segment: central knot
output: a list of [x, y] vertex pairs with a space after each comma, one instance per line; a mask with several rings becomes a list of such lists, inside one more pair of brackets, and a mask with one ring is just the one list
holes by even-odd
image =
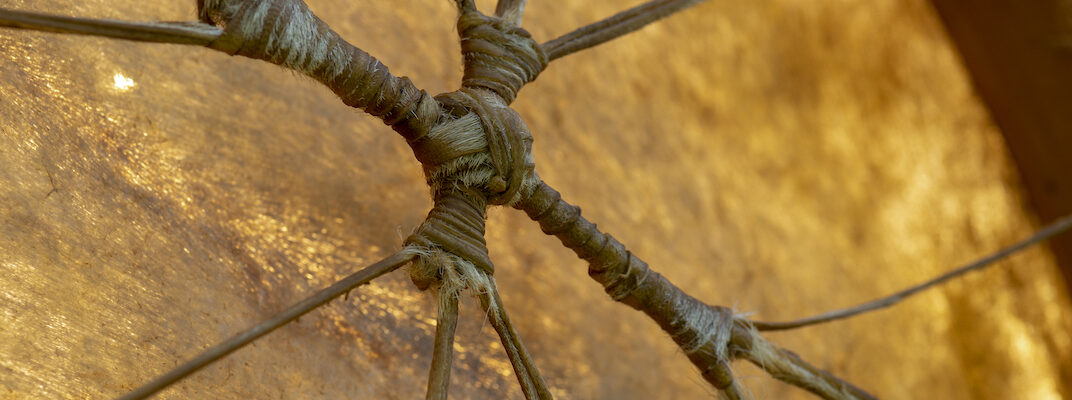
[[484, 16], [474, 9], [463, 9], [458, 24], [465, 64], [462, 89], [438, 95], [434, 99], [441, 109], [440, 119], [423, 134], [408, 140], [414, 154], [422, 164], [435, 204], [424, 222], [406, 241], [407, 248], [420, 256], [411, 271], [411, 278], [422, 289], [451, 276], [469, 276], [456, 273], [463, 270], [478, 270], [490, 276], [493, 272], [484, 237], [487, 205], [514, 205], [530, 194], [539, 183], [532, 154], [533, 137], [522, 119], [509, 105], [523, 85], [533, 80], [546, 65], [547, 59], [540, 47], [528, 33], [501, 20]]
[[[459, 258], [458, 262], [470, 263], [490, 275], [493, 271], [484, 238], [486, 209], [488, 205], [513, 205], [531, 193], [539, 183], [532, 154], [532, 135], [518, 114], [505, 104], [501, 97], [484, 89], [463, 88], [457, 91], [436, 96], [444, 111], [440, 121], [426, 134], [409, 143], [415, 155], [421, 161], [435, 204], [425, 221], [407, 241], [407, 245], [419, 248], [422, 254], [441, 250]], [[412, 275], [417, 285], [426, 287], [435, 271], [425, 271]], [[441, 263], [422, 263], [429, 267]]]
[[498, 19], [485, 16], [474, 8], [462, 7], [458, 25], [465, 68], [462, 89], [434, 97], [442, 110], [439, 120], [425, 134], [408, 140], [415, 155], [423, 165], [434, 197], [453, 187], [473, 188], [486, 193], [490, 205], [514, 205], [537, 183], [531, 151], [533, 138], [522, 119], [509, 105], [523, 85], [533, 80], [546, 66], [547, 58], [542, 49], [525, 30]]
[[433, 195], [459, 187], [474, 188], [486, 194], [490, 205], [513, 205], [537, 184], [532, 153], [533, 137], [526, 125], [517, 113], [504, 103], [500, 97], [485, 90], [464, 88], [457, 91], [439, 95], [435, 98], [445, 110], [440, 122], [430, 130], [428, 134], [410, 143], [415, 155], [423, 164]]

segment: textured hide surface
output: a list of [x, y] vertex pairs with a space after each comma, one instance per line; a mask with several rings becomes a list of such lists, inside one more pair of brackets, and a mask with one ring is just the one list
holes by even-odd
[[[555, 62], [521, 94], [516, 107], [534, 132], [537, 171], [590, 218], [690, 293], [708, 302], [730, 305], [765, 320], [794, 318], [866, 300], [929, 277], [1027, 235], [1036, 228], [999, 134], [978, 102], [933, 12], [925, 2], [888, 0], [862, 2], [774, 0], [762, 2], [710, 2], [617, 42]], [[314, 82], [270, 65], [200, 49], [2, 30], [0, 45], [0, 398], [98, 398], [115, 396], [341, 277], [397, 250], [431, 205], [417, 162], [401, 139], [378, 121], [346, 107]], [[1072, 358], [1070, 306], [1048, 249], [1036, 248], [984, 273], [976, 274], [889, 310], [844, 322], [770, 336], [801, 356], [886, 398], [1054, 399], [1071, 395], [1059, 377]], [[712, 395], [688, 362], [648, 318], [610, 300], [587, 276], [584, 264], [515, 210], [493, 210], [489, 222], [489, 244], [506, 305], [557, 397], [566, 399], [703, 398]], [[431, 355], [435, 303], [396, 272], [312, 314], [165, 392], [162, 398], [421, 398]], [[309, 0], [310, 6], [344, 36], [431, 93], [455, 89], [461, 74], [452, 5], [447, 0], [354, 1]], [[472, 300], [463, 302], [452, 391], [455, 398], [519, 398], [520, 392], [494, 334]], [[143, 20], [194, 20], [193, 1], [13, 1], [3, 6], [89, 17]], [[542, 41], [637, 3], [532, 0], [524, 25]], [[809, 397], [741, 363], [737, 370], [756, 399]]]

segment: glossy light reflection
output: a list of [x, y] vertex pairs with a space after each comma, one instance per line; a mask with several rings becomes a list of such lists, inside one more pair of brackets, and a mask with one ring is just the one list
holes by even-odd
[[116, 90], [123, 92], [128, 91], [134, 88], [136, 84], [133, 79], [127, 77], [120, 73], [116, 73], [113, 78], [114, 81], [113, 85]]

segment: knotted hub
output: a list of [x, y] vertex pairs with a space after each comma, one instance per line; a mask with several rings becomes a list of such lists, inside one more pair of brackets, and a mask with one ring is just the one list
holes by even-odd
[[410, 274], [420, 289], [456, 274], [454, 270], [472, 270], [458, 267], [472, 265], [489, 276], [494, 272], [484, 238], [487, 205], [514, 205], [530, 194], [539, 182], [532, 155], [533, 137], [522, 119], [509, 105], [523, 85], [531, 81], [545, 68], [547, 60], [540, 47], [525, 30], [483, 15], [474, 9], [463, 9], [458, 24], [465, 64], [465, 73], [461, 90], [435, 96], [443, 111], [438, 122], [425, 134], [408, 141], [416, 157], [422, 163], [435, 203], [426, 220], [407, 241], [407, 248], [420, 256]]
[[[405, 243], [419, 254], [447, 253], [442, 257], [421, 257], [421, 259], [449, 259], [472, 265], [490, 275], [493, 271], [484, 239], [484, 223], [487, 205], [514, 205], [529, 194], [538, 183], [531, 152], [532, 136], [522, 120], [509, 106], [522, 86], [531, 81], [546, 67], [547, 56], [527, 32], [504, 21], [481, 14], [470, 2], [463, 2], [458, 25], [465, 65], [462, 89], [433, 98], [404, 78], [395, 77], [376, 59], [345, 41], [310, 11], [302, 0], [199, 0], [199, 10], [202, 20], [224, 28], [223, 34], [210, 46], [220, 51], [267, 61], [303, 72], [327, 85], [346, 103], [383, 119], [407, 140], [424, 169], [435, 204], [427, 219]], [[441, 272], [435, 271], [414, 272], [414, 281], [423, 287]]]

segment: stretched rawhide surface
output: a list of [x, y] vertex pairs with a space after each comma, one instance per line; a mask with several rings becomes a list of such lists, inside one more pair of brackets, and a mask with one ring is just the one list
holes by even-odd
[[[323, 42], [297, 53], [268, 52], [305, 72], [300, 75], [263, 62], [201, 48], [0, 30], [0, 366], [0, 385], [11, 398], [111, 398], [359, 268], [399, 250], [432, 208], [428, 173], [463, 179], [456, 171], [423, 168], [407, 140], [437, 129], [481, 130], [509, 119], [483, 121], [434, 95], [456, 91], [468, 72], [463, 66], [455, 5], [441, 0], [374, 2], [308, 0], [308, 11], [333, 28]], [[1026, 236], [1036, 228], [1000, 136], [983, 108], [927, 2], [883, 0], [848, 6], [839, 1], [776, 2], [708, 2], [600, 47], [472, 86], [511, 105], [532, 136], [530, 156], [481, 159], [471, 185], [496, 204], [511, 204], [512, 195], [547, 182], [654, 269], [703, 303], [733, 305], [703, 318], [750, 312], [758, 320], [784, 320], [857, 303], [920, 281]], [[997, 399], [1070, 397], [1071, 309], [1048, 249], [1040, 247], [886, 311], [784, 334], [766, 334], [771, 341], [883, 398]], [[491, 208], [485, 228], [495, 283], [502, 298], [461, 296], [450, 391], [453, 398], [494, 399], [522, 397], [486, 308], [502, 303], [556, 399], [711, 398], [707, 379], [649, 317], [611, 300], [602, 285], [589, 279], [589, 266], [519, 211]], [[425, 392], [439, 301], [415, 288], [407, 274], [393, 273], [355, 291], [162, 392], [159, 398], [421, 398]], [[95, 18], [175, 21], [200, 19], [195, 2], [12, 0], [2, 7]], [[522, 26], [537, 44], [636, 4], [631, 1], [528, 1]], [[754, 398], [812, 398], [742, 362], [733, 373]], [[275, 49], [286, 44], [235, 40], [228, 53]], [[343, 70], [366, 70], [371, 81], [349, 82], [338, 78]], [[514, 100], [502, 91], [539, 74]], [[240, 10], [223, 8], [203, 15], [208, 22]], [[449, 272], [487, 277], [475, 264]], [[677, 340], [689, 346], [696, 339], [684, 329]], [[461, 127], [442, 126], [444, 111]], [[227, 39], [244, 25], [227, 25]], [[751, 349], [759, 357], [778, 349]]]

